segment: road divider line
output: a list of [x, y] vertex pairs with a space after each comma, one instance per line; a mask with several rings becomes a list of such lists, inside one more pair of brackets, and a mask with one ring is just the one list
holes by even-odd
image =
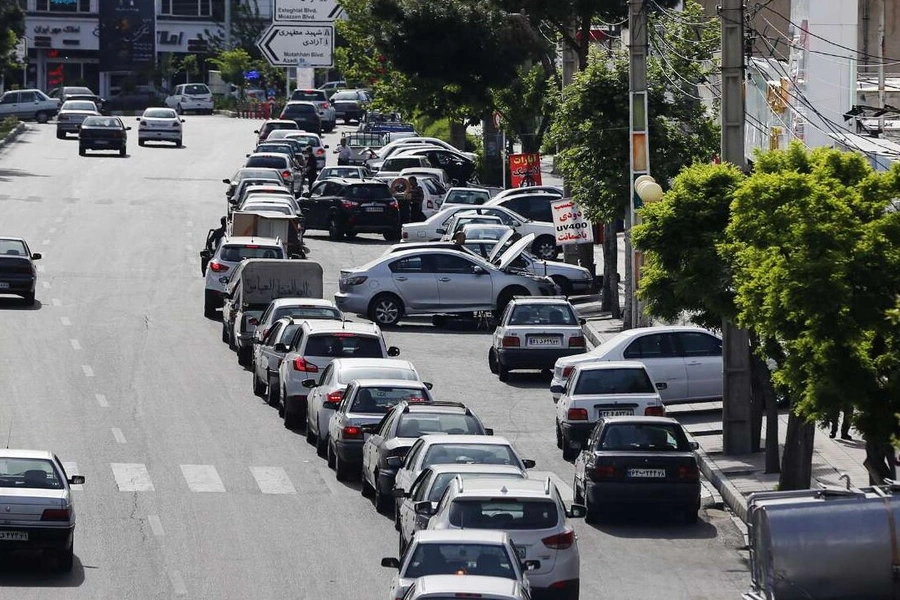
[[52, 234], [56, 233], [57, 229], [56, 227], [52, 227], [49, 229], [49, 233]]
[[165, 534], [160, 518], [156, 515], [149, 515], [147, 518], [151, 530], [155, 536], [164, 536]]
[[109, 406], [108, 402], [104, 394], [95, 394], [95, 397], [100, 407], [104, 408], [108, 408]]
[[113, 472], [119, 491], [128, 492], [154, 491], [155, 490], [149, 474], [145, 465], [140, 463], [111, 463], [111, 468]]
[[48, 246], [52, 243], [50, 239], [46, 239], [42, 241], [42, 246]]
[[86, 377], [94, 377], [94, 372], [91, 366], [87, 365], [82, 365], [83, 372]]
[[72, 325], [71, 320], [67, 317], [61, 317], [60, 320], [63, 326], [70, 326]]
[[[54, 307], [58, 307], [62, 306], [62, 301], [57, 298], [53, 298], [52, 300], [51, 298], [51, 303]], [[49, 288], [49, 283], [45, 282], [48, 286]]]
[[125, 444], [126, 440], [124, 435], [120, 428], [114, 428], [116, 427], [110, 429], [117, 443], [121, 444]]
[[82, 349], [82, 347], [80, 343], [77, 339], [69, 339], [70, 343], [73, 349], [77, 351]]
[[[57, 217], [54, 221], [54, 223], [58, 223], [56, 224], [62, 223], [64, 219], [60, 216], [61, 217]], [[64, 210], [66, 210], [67, 207], [63, 209]]]
[[[78, 466], [76, 462], [63, 462], [63, 467], [66, 472], [67, 477], [70, 477], [74, 475], [83, 475], [79, 471]], [[83, 484], [73, 484], [69, 486], [74, 490], [83, 491], [84, 487]]]
[[186, 226], [189, 227], [193, 227], [194, 224], [193, 221], [189, 221], [191, 220], [187, 221], [186, 222]]
[[36, 266], [36, 270], [41, 273], [45, 272], [45, 266], [41, 264], [40, 264]]
[[50, 289], [51, 287], [51, 283], [47, 281], [42, 281], [42, 287], [45, 289]]
[[169, 572], [169, 576], [173, 589], [173, 594], [177, 597], [183, 597], [187, 596], [187, 589], [182, 576], [179, 571], [173, 571], [175, 570]]
[[180, 465], [181, 470], [188, 486], [192, 492], [209, 493], [224, 493], [226, 490], [214, 466], [210, 465]]
[[296, 494], [296, 490], [283, 467], [250, 467], [251, 472], [263, 494]]

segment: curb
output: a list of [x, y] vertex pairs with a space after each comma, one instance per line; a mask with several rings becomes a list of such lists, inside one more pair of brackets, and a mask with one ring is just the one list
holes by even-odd
[[228, 110], [216, 110], [215, 113], [216, 114], [222, 115], [230, 118], [234, 118], [238, 115], [236, 111]]
[[728, 478], [726, 474], [722, 471], [702, 448], [698, 448], [695, 452], [697, 457], [700, 468], [703, 474], [713, 485], [722, 497], [724, 502], [743, 523], [747, 523], [748, 519], [748, 511], [747, 500]]
[[582, 326], [583, 333], [587, 340], [595, 347], [600, 345], [621, 331], [621, 327], [619, 330], [610, 332], [607, 334], [599, 334], [593, 331], [589, 325], [590, 319], [586, 324]]
[[0, 142], [0, 148], [10, 143], [16, 139], [27, 127], [25, 123], [20, 121], [18, 125], [5, 136]]

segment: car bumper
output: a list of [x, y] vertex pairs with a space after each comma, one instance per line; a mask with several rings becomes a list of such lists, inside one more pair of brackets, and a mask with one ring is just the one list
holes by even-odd
[[618, 482], [590, 482], [586, 484], [585, 495], [587, 500], [593, 505], [652, 505], [690, 507], [698, 507], [700, 500], [700, 481], [687, 483], [671, 482], [664, 482], [652, 483], [643, 481], [638, 483]]
[[577, 280], [568, 280], [571, 287], [572, 295], [588, 295], [596, 292], [596, 286], [592, 280], [587, 280], [579, 279]]
[[571, 579], [569, 580], [553, 582], [553, 587], [532, 587], [532, 597], [536, 600], [568, 600], [574, 597], [578, 597], [578, 591], [580, 588], [580, 579]]
[[36, 279], [35, 277], [12, 277], [4, 275], [0, 275], [0, 294], [12, 294], [29, 293], [34, 291]]
[[72, 133], [77, 133], [81, 126], [81, 122], [57, 122], [57, 132]]
[[117, 150], [126, 146], [126, 141], [119, 139], [83, 139], [79, 139], [79, 145], [86, 149], [111, 150]]
[[335, 304], [340, 311], [356, 314], [365, 314], [368, 309], [368, 298], [355, 294], [340, 292], [334, 295]]
[[509, 369], [552, 369], [559, 358], [583, 352], [584, 348], [544, 348], [536, 349], [520, 348], [516, 349], [500, 348], [497, 352], [500, 362]]
[[0, 541], [0, 551], [31, 550], [56, 549], [66, 549], [72, 544], [75, 526], [63, 527], [24, 527], [11, 525], [0, 527], [0, 532], [20, 532], [27, 533], [28, 541], [8, 540]]
[[335, 450], [341, 461], [356, 464], [362, 464], [362, 453], [364, 441], [362, 440], [339, 440], [335, 442]]
[[560, 428], [565, 436], [569, 439], [571, 444], [579, 448], [583, 447], [594, 428], [596, 422], [561, 422]]
[[362, 117], [364, 113], [363, 109], [355, 108], [350, 108], [346, 109], [340, 109], [335, 111], [335, 119], [349, 119], [356, 120]]
[[214, 100], [196, 100], [190, 99], [188, 100], [181, 100], [175, 104], [176, 106], [180, 105], [183, 110], [212, 110], [214, 107]]
[[147, 140], [160, 140], [175, 141], [182, 138], [182, 133], [180, 129], [176, 130], [147, 129], [139, 131], [138, 138], [140, 141]]

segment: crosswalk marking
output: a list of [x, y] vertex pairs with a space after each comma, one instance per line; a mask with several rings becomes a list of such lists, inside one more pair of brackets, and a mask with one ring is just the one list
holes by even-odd
[[190, 490], [194, 492], [209, 492], [220, 493], [226, 491], [224, 486], [214, 466], [210, 465], [181, 465], [180, 467]]
[[294, 494], [297, 492], [283, 467], [250, 467], [251, 473], [255, 479], [262, 493], [267, 494]]
[[155, 536], [163, 536], [165, 535], [163, 527], [159, 516], [155, 515], [149, 515], [147, 518], [151, 530]]
[[[76, 462], [63, 462], [63, 467], [68, 477], [75, 475], [81, 475], [78, 470], [78, 466]], [[70, 485], [72, 490], [77, 490], [81, 491], [85, 488], [82, 484]]]
[[119, 490], [129, 492], [154, 491], [154, 487], [149, 474], [145, 465], [138, 463], [111, 463], [111, 467]]

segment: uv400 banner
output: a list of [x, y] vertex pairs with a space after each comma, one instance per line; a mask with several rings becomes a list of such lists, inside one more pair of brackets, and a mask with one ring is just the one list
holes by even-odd
[[542, 184], [540, 165], [540, 154], [535, 153], [531, 154], [513, 154], [509, 155], [509, 162], [511, 178], [511, 187], [515, 188], [524, 187], [538, 186]]
[[556, 231], [556, 245], [564, 245], [582, 243], [593, 243], [593, 230], [591, 222], [587, 220], [581, 208], [568, 197], [551, 204], [553, 221]]
[[130, 71], [155, 62], [156, 46], [155, 15], [155, 0], [100, 0], [99, 5], [99, 50], [101, 71]]

